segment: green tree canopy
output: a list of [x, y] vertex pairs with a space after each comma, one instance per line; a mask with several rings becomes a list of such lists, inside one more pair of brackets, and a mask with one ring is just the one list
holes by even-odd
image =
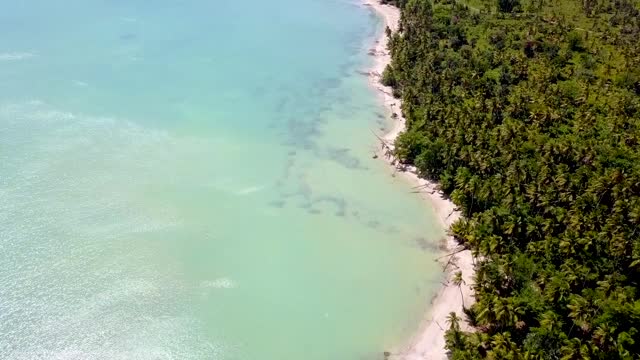
[[403, 162], [416, 165], [421, 175], [437, 180], [466, 217], [451, 227], [459, 241], [479, 256], [474, 289], [478, 301], [468, 311], [478, 325], [476, 333], [462, 334], [453, 317], [447, 343], [454, 359], [635, 359], [640, 358], [640, 194], [640, 6], [638, 0], [491, 0], [469, 0], [471, 7], [456, 0], [412, 0], [393, 2], [402, 7], [400, 31], [391, 37], [392, 64], [384, 75], [402, 101], [408, 129], [396, 140], [396, 156]]

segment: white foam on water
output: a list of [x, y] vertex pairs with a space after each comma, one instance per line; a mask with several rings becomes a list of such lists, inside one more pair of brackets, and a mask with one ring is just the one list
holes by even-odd
[[74, 80], [72, 83], [77, 86], [80, 87], [87, 87], [89, 84], [83, 81], [78, 80]]
[[242, 189], [236, 192], [236, 195], [248, 195], [253, 193], [258, 192], [265, 188], [265, 186], [251, 186]]
[[219, 278], [214, 280], [201, 282], [200, 286], [203, 288], [226, 289], [236, 288], [236, 283], [232, 280], [228, 278], [224, 277], [223, 278]]
[[33, 105], [37, 106], [40, 105], [44, 105], [44, 102], [41, 100], [37, 99], [33, 99], [26, 102], [27, 105]]
[[30, 52], [9, 52], [5, 53], [0, 53], [0, 61], [19, 61], [31, 58], [35, 56], [35, 54]]

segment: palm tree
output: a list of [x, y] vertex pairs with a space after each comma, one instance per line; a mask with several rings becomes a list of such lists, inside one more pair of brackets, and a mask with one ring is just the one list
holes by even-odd
[[450, 312], [446, 320], [449, 325], [451, 330], [458, 331], [460, 330], [460, 322], [462, 319], [454, 312]]
[[582, 330], [586, 332], [591, 329], [591, 325], [590, 321], [592, 316], [593, 310], [590, 306], [588, 300], [583, 297], [578, 295], [571, 296], [570, 303], [566, 306], [569, 310], [569, 317], [573, 319], [574, 323], [579, 326]]
[[543, 313], [539, 320], [541, 328], [545, 330], [550, 333], [561, 330], [563, 325], [563, 323], [559, 315], [551, 311], [546, 311], [548, 312]]
[[454, 274], [454, 275], [452, 279], [453, 284], [457, 286], [459, 289], [461, 297], [462, 304], [464, 309], [466, 309], [466, 307], [464, 303], [464, 296], [461, 288], [462, 284], [463, 284], [467, 285], [462, 276], [462, 273], [463, 272], [459, 271]]
[[462, 333], [460, 330], [460, 324], [461, 318], [454, 312], [450, 312], [446, 320], [449, 325], [449, 329], [447, 332], [445, 337], [447, 342], [447, 348], [451, 350], [452, 349], [458, 349], [462, 348]]

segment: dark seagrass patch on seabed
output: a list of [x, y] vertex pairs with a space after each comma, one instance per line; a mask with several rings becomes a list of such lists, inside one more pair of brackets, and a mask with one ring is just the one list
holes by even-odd
[[268, 205], [272, 207], [278, 208], [282, 208], [285, 206], [286, 202], [283, 200], [274, 200], [268, 203]]
[[367, 226], [373, 229], [378, 229], [380, 227], [381, 223], [380, 221], [376, 220], [370, 220], [366, 222], [366, 224]]
[[345, 198], [334, 196], [327, 195], [325, 196], [321, 196], [315, 199], [310, 202], [314, 205], [318, 205], [322, 203], [326, 203], [334, 205], [336, 209], [334, 213], [337, 216], [342, 217], [346, 217], [347, 207], [347, 202]]
[[127, 41], [135, 40], [137, 37], [138, 36], [134, 33], [124, 33], [125, 34], [121, 34], [119, 37], [120, 40]]
[[287, 121], [287, 140], [285, 140], [285, 145], [310, 150], [316, 148], [316, 144], [314, 139], [322, 134], [319, 128], [320, 122], [316, 121], [304, 121], [292, 118]]
[[342, 165], [347, 168], [352, 169], [366, 169], [366, 167], [362, 166], [361, 161], [350, 153], [351, 150], [347, 148], [327, 148], [327, 154], [330, 160], [334, 161]]
[[439, 243], [441, 242], [436, 242], [430, 241], [423, 237], [416, 237], [413, 241], [414, 245], [418, 247], [420, 250], [433, 252], [440, 251], [440, 248]]

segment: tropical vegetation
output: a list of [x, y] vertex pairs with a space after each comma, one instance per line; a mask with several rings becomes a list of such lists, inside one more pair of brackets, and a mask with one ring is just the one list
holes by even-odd
[[453, 359], [640, 359], [640, 90], [640, 2], [636, 0], [432, 0], [388, 0], [402, 9], [400, 28], [390, 39], [392, 62], [383, 75], [383, 83], [394, 87], [394, 94], [403, 100], [403, 114], [407, 120], [407, 130], [396, 140], [395, 156], [404, 163], [415, 165], [422, 176], [438, 181], [444, 193], [454, 201], [464, 215], [451, 229], [457, 240], [477, 256], [474, 290], [476, 301], [467, 311], [467, 319], [476, 331], [462, 332], [458, 316], [450, 315], [447, 345]]

